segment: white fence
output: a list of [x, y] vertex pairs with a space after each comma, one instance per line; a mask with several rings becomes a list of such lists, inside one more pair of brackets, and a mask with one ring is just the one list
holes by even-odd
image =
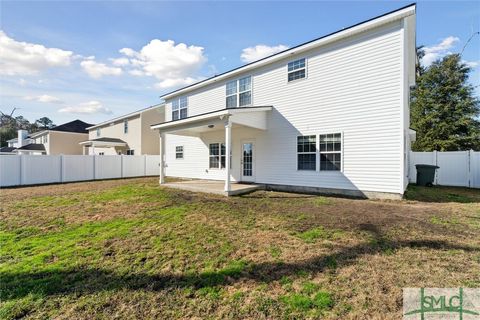
[[416, 164], [428, 164], [440, 167], [436, 172], [434, 184], [449, 186], [458, 186], [474, 188], [480, 188], [480, 152], [471, 151], [433, 152], [410, 152], [409, 171], [409, 176], [410, 182], [415, 183], [416, 181]]
[[54, 183], [95, 180], [104, 179], [150, 176], [159, 175], [159, 155], [128, 156], [110, 155], [95, 156], [91, 155], [63, 155], [51, 156], [29, 155], [4, 155], [0, 157], [0, 187]]

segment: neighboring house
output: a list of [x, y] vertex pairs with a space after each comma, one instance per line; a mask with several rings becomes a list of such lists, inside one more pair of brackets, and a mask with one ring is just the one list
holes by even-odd
[[18, 134], [17, 138], [12, 138], [14, 139], [7, 140], [7, 146], [5, 147], [1, 147], [0, 150], [0, 154], [10, 154], [12, 155], [16, 154], [17, 147], [18, 148], [35, 142], [33, 139], [29, 138], [29, 135], [27, 130], [18, 130]]
[[12, 138], [14, 139], [7, 140], [8, 146], [9, 147], [17, 148], [27, 144], [34, 143], [34, 140], [29, 137], [29, 134], [27, 130], [18, 130], [18, 134], [17, 138]]
[[400, 9], [344, 29], [164, 95], [166, 121], [152, 126], [161, 133], [161, 164], [160, 183], [166, 176], [220, 180], [224, 180], [226, 194], [231, 190], [230, 181], [265, 184], [269, 189], [308, 192], [323, 192], [357, 196], [380, 197], [400, 197], [407, 187], [408, 153], [410, 148], [409, 129], [409, 88], [415, 84], [415, 22], [415, 4]]
[[88, 131], [85, 129], [93, 125], [79, 120], [75, 120], [70, 122], [31, 134], [30, 137], [35, 142], [28, 144], [16, 149], [16, 152], [20, 154], [38, 154], [57, 155], [61, 154], [72, 155], [82, 155], [82, 147], [78, 144], [88, 138]]
[[158, 134], [150, 130], [150, 125], [164, 121], [164, 104], [159, 104], [110, 120], [109, 120], [87, 128], [89, 132], [88, 139], [80, 143], [83, 147], [83, 154], [96, 155], [117, 155], [121, 154], [128, 155], [142, 155], [147, 154], [154, 155], [159, 154], [159, 138]]

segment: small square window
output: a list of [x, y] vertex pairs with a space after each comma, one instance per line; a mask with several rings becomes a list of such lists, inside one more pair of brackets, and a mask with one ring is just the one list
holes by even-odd
[[303, 59], [296, 60], [288, 63], [288, 82], [289, 82], [304, 78], [306, 77], [306, 62], [305, 58], [301, 58]]

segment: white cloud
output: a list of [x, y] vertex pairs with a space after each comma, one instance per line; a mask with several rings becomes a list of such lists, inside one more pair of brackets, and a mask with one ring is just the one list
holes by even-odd
[[[176, 44], [171, 40], [165, 41], [154, 39], [138, 51], [128, 48], [124, 48], [118, 51], [125, 56], [114, 60], [121, 59], [124, 66], [129, 66], [129, 73], [135, 76], [151, 76], [160, 81], [154, 86], [161, 89], [190, 84], [200, 79], [195, 76], [199, 69], [203, 66], [207, 59], [204, 55], [204, 48], [192, 45], [188, 46], [183, 43]], [[127, 63], [122, 59], [127, 59]]]
[[126, 58], [119, 58], [113, 59], [113, 58], [109, 60], [112, 61], [112, 64], [119, 67], [129, 65], [129, 60]]
[[65, 107], [58, 110], [61, 113], [85, 114], [112, 114], [112, 112], [109, 108], [105, 107], [98, 101], [91, 101], [83, 103], [82, 103], [75, 106]]
[[45, 103], [62, 103], [62, 101], [58, 98], [53, 96], [47, 95], [41, 95], [39, 96], [28, 96], [24, 97], [25, 100], [34, 101]]
[[48, 48], [43, 45], [17, 41], [7, 36], [4, 32], [0, 30], [0, 74], [9, 76], [18, 75], [33, 75], [37, 74], [41, 71], [50, 67], [62, 67], [70, 65], [73, 52], [55, 48]]
[[99, 63], [94, 60], [94, 57], [89, 57], [88, 59], [81, 62], [80, 65], [89, 76], [95, 79], [98, 79], [104, 76], [118, 76], [122, 74], [122, 69], [118, 67], [110, 67], [103, 63]]
[[460, 41], [459, 37], [449, 36], [441, 41], [440, 43], [432, 46], [423, 48], [425, 54], [421, 61], [424, 66], [429, 66], [435, 61], [441, 58], [450, 53], [449, 49], [451, 49], [456, 43]]
[[162, 89], [176, 87], [186, 86], [194, 83], [198, 81], [202, 80], [202, 78], [195, 78], [187, 77], [187, 78], [167, 79], [163, 80], [159, 82], [154, 85], [156, 89]]
[[468, 66], [468, 67], [473, 69], [479, 66], [480, 65], [480, 61], [470, 61], [462, 60], [462, 64], [463, 63]]
[[241, 56], [241, 60], [246, 63], [248, 63], [256, 61], [263, 58], [285, 50], [289, 48], [285, 45], [271, 46], [260, 44], [253, 47], [249, 47], [242, 50]]

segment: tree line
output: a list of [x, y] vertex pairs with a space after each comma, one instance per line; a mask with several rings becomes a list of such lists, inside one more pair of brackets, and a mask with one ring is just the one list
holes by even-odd
[[18, 130], [22, 129], [32, 133], [54, 127], [55, 125], [52, 120], [47, 117], [43, 117], [34, 121], [32, 123], [21, 115], [14, 117], [13, 114], [13, 110], [10, 114], [6, 114], [0, 111], [0, 147], [7, 146], [7, 141], [14, 138], [18, 137]]

